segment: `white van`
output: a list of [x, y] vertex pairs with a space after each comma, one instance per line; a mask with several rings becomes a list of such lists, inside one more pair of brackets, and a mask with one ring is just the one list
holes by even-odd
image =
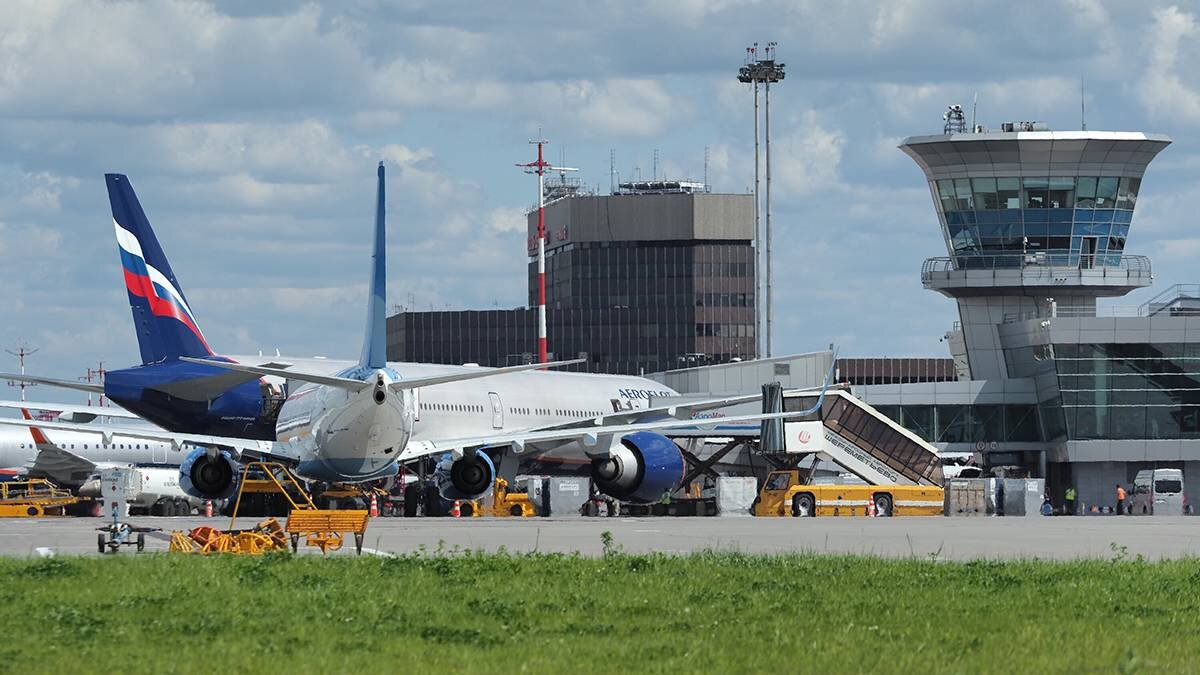
[[1184, 492], [1183, 473], [1181, 469], [1158, 468], [1142, 470], [1137, 473], [1134, 482], [1134, 492], [1130, 505], [1133, 515], [1184, 515], [1187, 503]]

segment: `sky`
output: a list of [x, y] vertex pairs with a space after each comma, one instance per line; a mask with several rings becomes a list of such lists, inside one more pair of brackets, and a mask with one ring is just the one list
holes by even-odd
[[[361, 344], [376, 162], [389, 166], [389, 304], [423, 309], [517, 307], [525, 300], [524, 212], [536, 199], [536, 183], [513, 165], [533, 159], [529, 139], [542, 135], [550, 158], [578, 168], [585, 184], [607, 193], [612, 155], [619, 178], [643, 177], [658, 177], [704, 179], [718, 192], [747, 192], [753, 182], [753, 94], [734, 77], [750, 43], [775, 41], [788, 75], [772, 92], [777, 354], [814, 351], [836, 342], [844, 356], [948, 356], [942, 337], [957, 317], [953, 302], [920, 286], [921, 260], [946, 253], [921, 170], [895, 146], [906, 136], [940, 133], [945, 107], [978, 99], [978, 121], [994, 129], [1007, 120], [1039, 120], [1060, 131], [1080, 128], [1081, 81], [1089, 129], [1164, 132], [1175, 141], [1149, 166], [1126, 250], [1152, 256], [1156, 284], [1116, 302], [1136, 306], [1173, 283], [1200, 282], [1195, 209], [1200, 197], [1200, 4], [1077, 0], [825, 2], [728, 0], [459, 2], [453, 0], [208, 2], [9, 0], [0, 10], [0, 347], [36, 346], [29, 371], [73, 380], [101, 362], [109, 369], [139, 361], [103, 180], [105, 171], [129, 175], [210, 345], [226, 354], [275, 353], [355, 358]], [[16, 370], [16, 359], [0, 352], [0, 371]], [[46, 389], [32, 398], [65, 400]]]

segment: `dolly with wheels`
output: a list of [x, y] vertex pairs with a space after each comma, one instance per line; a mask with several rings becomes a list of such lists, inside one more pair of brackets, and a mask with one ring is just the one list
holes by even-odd
[[138, 552], [144, 551], [146, 533], [161, 532], [160, 528], [154, 528], [135, 526], [125, 520], [127, 508], [126, 499], [131, 489], [135, 488], [137, 475], [129, 468], [109, 468], [101, 472], [102, 497], [111, 514], [111, 523], [96, 528], [99, 532], [97, 539], [98, 550], [101, 555], [110, 551], [115, 553], [123, 546], [135, 545]]

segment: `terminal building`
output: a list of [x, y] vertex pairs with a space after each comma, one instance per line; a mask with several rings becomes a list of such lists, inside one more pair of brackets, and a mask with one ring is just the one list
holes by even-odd
[[[957, 303], [958, 319], [946, 334], [950, 358], [840, 359], [835, 370], [855, 396], [941, 450], [944, 456], [969, 457], [988, 475], [1043, 477], [1056, 505], [1071, 484], [1085, 505], [1113, 506], [1116, 483], [1128, 486], [1139, 469], [1183, 468], [1187, 492], [1200, 496], [1200, 285], [1173, 286], [1134, 308], [1111, 303], [1153, 283], [1151, 260], [1126, 247], [1147, 167], [1171, 139], [1137, 132], [1052, 131], [1039, 123], [1010, 123], [997, 131], [948, 125], [941, 135], [909, 137], [899, 146], [924, 171], [947, 254], [926, 259], [920, 270], [923, 286]], [[802, 355], [744, 364], [755, 357], [753, 196], [712, 193], [693, 183], [628, 183], [609, 196], [570, 194], [546, 205], [549, 342], [554, 359], [587, 355], [591, 372], [648, 374], [684, 393], [748, 393], [775, 379], [792, 388], [819, 384], [822, 369]], [[530, 307], [511, 310], [401, 313], [389, 319], [388, 357], [395, 360], [501, 365], [532, 361], [536, 335], [536, 259], [529, 258]], [[529, 251], [536, 251], [536, 217], [530, 214]]]
[[[548, 196], [565, 195], [545, 205], [548, 344], [552, 361], [586, 355], [590, 372], [638, 374], [691, 366], [751, 359], [756, 357], [754, 283], [754, 207], [752, 194], [712, 194], [704, 184], [682, 181], [625, 182], [611, 195], [589, 195], [548, 186]], [[440, 363], [476, 363], [493, 366], [532, 362], [536, 355], [537, 309], [537, 211], [528, 214], [529, 306], [510, 310], [403, 312], [388, 318], [388, 355], [392, 360]]]
[[1155, 467], [1184, 469], [1187, 491], [1200, 496], [1200, 286], [1175, 286], [1137, 307], [1105, 306], [1099, 299], [1117, 298], [1152, 284], [1151, 260], [1126, 248], [1147, 165], [1171, 142], [1168, 137], [1131, 132], [1051, 131], [1037, 123], [1013, 123], [996, 132], [947, 129], [943, 135], [910, 137], [899, 146], [924, 172], [948, 255], [928, 258], [920, 269], [923, 286], [956, 302], [959, 319], [947, 334], [956, 373], [954, 381], [856, 385], [855, 394], [946, 452], [972, 453], [988, 473], [1044, 477], [1057, 504], [1068, 485], [1075, 485], [1084, 504], [1113, 505], [1116, 483], [1128, 486], [1138, 470]]

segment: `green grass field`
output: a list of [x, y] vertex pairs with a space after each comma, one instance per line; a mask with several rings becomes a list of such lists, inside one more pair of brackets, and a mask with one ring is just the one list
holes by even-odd
[[1113, 561], [972, 563], [803, 555], [768, 557], [716, 552], [682, 557], [612, 554], [599, 558], [546, 555], [423, 554], [396, 558], [288, 556], [249, 558], [152, 555], [0, 561], [0, 660], [6, 672], [138, 671], [469, 672], [759, 671], [886, 672], [1066, 672], [1195, 671], [1200, 668], [1200, 560], [1146, 563], [1115, 554]]

